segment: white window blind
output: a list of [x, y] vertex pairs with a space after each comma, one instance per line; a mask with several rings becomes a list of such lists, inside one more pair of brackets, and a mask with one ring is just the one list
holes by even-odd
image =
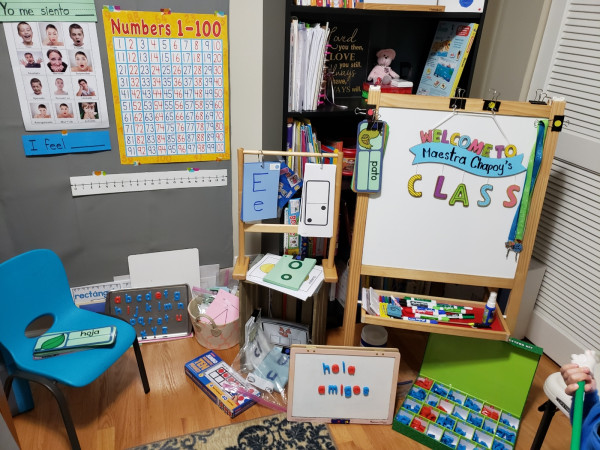
[[556, 50], [552, 68], [550, 72], [545, 91], [551, 96], [565, 97], [567, 101], [565, 114], [569, 122], [568, 128], [569, 132], [578, 133], [596, 139], [600, 132], [600, 2], [596, 0], [581, 0], [569, 2], [567, 9]]
[[[568, 362], [572, 353], [580, 353], [585, 349], [600, 349], [600, 141], [598, 137], [600, 133], [600, 0], [553, 0], [552, 9], [562, 8], [559, 12], [551, 11], [529, 95], [540, 88], [550, 97], [564, 97], [566, 101], [565, 119], [567, 124], [560, 134], [556, 156], [553, 164], [533, 254], [535, 258], [546, 264], [547, 268], [537, 299], [527, 337], [543, 348], [548, 355], [560, 364]], [[560, 20], [552, 21], [553, 15]]]

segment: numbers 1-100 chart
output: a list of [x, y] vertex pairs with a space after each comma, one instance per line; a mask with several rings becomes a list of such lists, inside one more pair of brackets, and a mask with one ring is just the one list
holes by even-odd
[[[190, 26], [183, 26], [180, 18], [171, 29], [183, 31], [190, 29], [189, 37], [166, 37], [112, 36], [112, 65], [113, 95], [117, 112], [118, 127], [122, 129], [120, 136], [121, 162], [126, 163], [180, 162], [184, 161], [229, 159], [228, 134], [227, 44], [225, 31], [219, 21], [188, 20]], [[197, 27], [211, 29], [211, 38], [196, 38]], [[184, 33], [172, 33], [176, 36]]]

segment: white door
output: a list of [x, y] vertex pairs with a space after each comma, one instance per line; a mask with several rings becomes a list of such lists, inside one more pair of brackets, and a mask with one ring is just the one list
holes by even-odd
[[528, 99], [542, 96], [566, 98], [565, 126], [560, 134], [534, 249], [533, 256], [548, 266], [526, 336], [560, 365], [571, 360], [571, 353], [582, 353], [585, 348], [600, 351], [600, 79], [600, 0], [553, 0], [546, 28], [532, 80]]

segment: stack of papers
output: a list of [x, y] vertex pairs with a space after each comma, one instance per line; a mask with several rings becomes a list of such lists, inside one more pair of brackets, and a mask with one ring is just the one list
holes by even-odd
[[316, 110], [322, 85], [325, 65], [325, 54], [330, 32], [327, 22], [323, 27], [319, 24], [310, 25], [294, 19], [291, 24], [290, 35], [290, 54], [288, 102], [288, 110], [300, 112], [304, 110]]
[[[204, 314], [212, 318], [217, 325], [224, 325], [235, 321], [239, 319], [239, 297], [229, 293], [222, 289], [220, 289], [215, 298], [207, 309]], [[200, 321], [208, 323], [207, 319], [200, 317]]]

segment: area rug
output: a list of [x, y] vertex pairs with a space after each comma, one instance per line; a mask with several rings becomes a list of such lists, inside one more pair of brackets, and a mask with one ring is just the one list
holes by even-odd
[[131, 450], [219, 449], [230, 450], [253, 449], [262, 450], [275, 449], [279, 450], [288, 449], [302, 449], [311, 450], [336, 448], [325, 424], [313, 424], [309, 422], [287, 422], [285, 413], [270, 416], [171, 438], [136, 447]]

